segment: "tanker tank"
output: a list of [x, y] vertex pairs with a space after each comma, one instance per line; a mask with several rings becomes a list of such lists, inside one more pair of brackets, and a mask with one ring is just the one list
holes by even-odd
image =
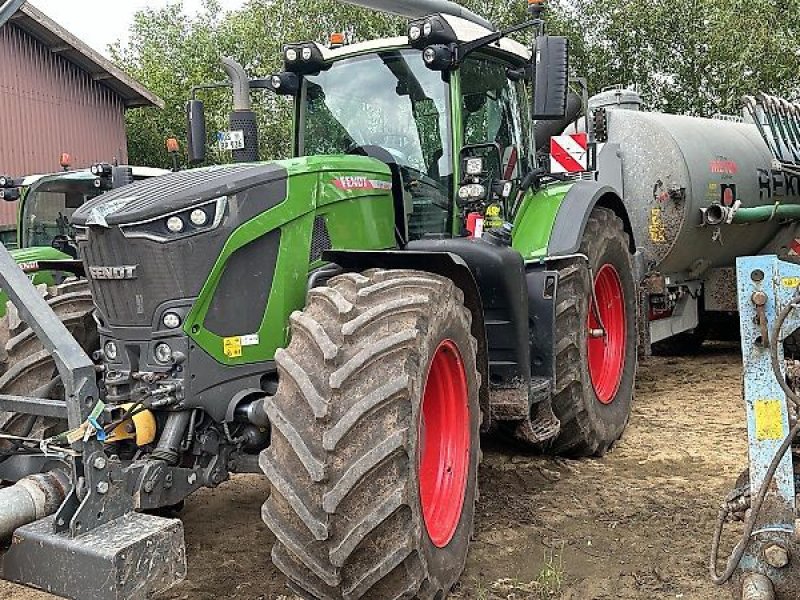
[[636, 110], [636, 103], [615, 101], [607, 94], [590, 102], [592, 108], [605, 107], [605, 122], [596, 127], [599, 141], [608, 141], [600, 147], [599, 180], [613, 180], [613, 173], [603, 173], [602, 153], [618, 146], [622, 161], [622, 175], [624, 196], [635, 232], [643, 232], [637, 236], [637, 244], [643, 251], [648, 271], [658, 271], [665, 275], [681, 275], [699, 279], [710, 268], [734, 266], [736, 256], [757, 254], [772, 240], [781, 227], [780, 218], [741, 225], [724, 223], [716, 225], [704, 224], [703, 210], [716, 205], [728, 209], [800, 204], [800, 176], [781, 171], [755, 125], [719, 119], [708, 119]]

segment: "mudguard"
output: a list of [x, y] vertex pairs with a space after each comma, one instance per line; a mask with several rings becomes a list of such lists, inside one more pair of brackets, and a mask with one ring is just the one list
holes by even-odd
[[636, 240], [627, 210], [617, 191], [612, 187], [592, 181], [579, 181], [574, 183], [564, 198], [559, 209], [554, 222], [547, 251], [548, 257], [554, 257], [574, 254], [579, 251], [581, 243], [589, 217], [593, 209], [598, 206], [611, 209], [622, 219], [624, 227], [630, 238], [632, 255], [636, 253]]

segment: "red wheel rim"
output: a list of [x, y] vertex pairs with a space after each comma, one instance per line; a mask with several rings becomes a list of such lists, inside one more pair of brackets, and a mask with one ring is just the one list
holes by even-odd
[[600, 402], [607, 405], [612, 403], [619, 389], [624, 369], [626, 353], [627, 323], [623, 289], [620, 277], [615, 267], [607, 263], [598, 272], [595, 279], [594, 286], [600, 318], [605, 329], [605, 335], [597, 337], [600, 325], [594, 310], [590, 307], [588, 323], [589, 333], [587, 346], [590, 377], [597, 397]]
[[454, 537], [462, 514], [470, 465], [471, 432], [466, 371], [459, 351], [454, 342], [448, 340], [441, 343], [435, 353], [426, 379], [419, 428], [419, 486], [422, 511], [427, 533], [434, 545], [439, 548], [445, 548]]

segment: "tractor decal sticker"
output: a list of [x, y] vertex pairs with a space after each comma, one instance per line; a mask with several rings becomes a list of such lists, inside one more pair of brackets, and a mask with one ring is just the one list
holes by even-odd
[[719, 157], [716, 159], [711, 161], [710, 166], [710, 173], [727, 176], [732, 176], [737, 174], [739, 169], [736, 162], [725, 157]]
[[800, 288], [800, 277], [786, 277], [781, 280], [781, 285], [786, 288]]
[[775, 440], [781, 440], [785, 437], [782, 413], [781, 408], [781, 402], [776, 399], [764, 399], [755, 402], [755, 417], [756, 437], [758, 441]]
[[36, 260], [32, 262], [27, 262], [19, 263], [19, 267], [26, 273], [34, 272], [39, 270], [39, 264]]
[[227, 358], [238, 358], [242, 356], [244, 347], [255, 346], [259, 345], [260, 341], [260, 337], [259, 334], [252, 334], [248, 335], [223, 338], [223, 352]]
[[666, 229], [663, 222], [663, 217], [661, 208], [652, 208], [650, 212], [649, 234], [650, 238], [653, 243], [667, 243], [666, 234]]
[[586, 171], [588, 168], [588, 139], [587, 134], [583, 133], [569, 135], [555, 136], [551, 137], [551, 172], [556, 173], [574, 173]]
[[225, 356], [229, 358], [239, 358], [243, 355], [241, 337], [235, 337], [223, 338], [223, 351]]
[[381, 190], [391, 190], [392, 186], [391, 182], [379, 180], [372, 180], [363, 176], [342, 176], [332, 180], [332, 183], [339, 189], [345, 191]]

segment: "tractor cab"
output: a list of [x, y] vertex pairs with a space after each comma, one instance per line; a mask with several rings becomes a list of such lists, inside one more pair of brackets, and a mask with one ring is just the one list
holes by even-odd
[[[328, 69], [302, 78], [297, 105], [296, 155], [349, 154], [371, 156], [388, 164], [399, 181], [399, 222], [406, 241], [463, 235], [465, 223], [458, 210], [472, 204], [492, 203], [484, 187], [466, 184], [465, 176], [494, 180], [513, 180], [517, 185], [530, 166], [531, 150], [528, 119], [522, 119], [528, 96], [524, 80], [513, 81], [506, 76], [506, 70], [523, 67], [529, 53], [524, 47], [509, 43], [510, 50], [468, 56], [457, 72], [443, 73], [429, 68], [418, 50], [400, 47], [365, 53], [357, 46], [333, 52]], [[481, 151], [492, 158], [469, 176], [461, 166], [468, 157], [476, 158]]]
[[[35, 248], [52, 247], [77, 259], [77, 253], [74, 246], [74, 230], [70, 224], [70, 220], [74, 211], [88, 201], [112, 189], [115, 185], [111, 180], [111, 166], [100, 164], [86, 170], [75, 171], [25, 178], [21, 186], [18, 226], [18, 242], [20, 248]], [[131, 182], [166, 174], [167, 170], [142, 167], [131, 167], [130, 172]]]
[[[540, 4], [533, 3], [531, 20], [501, 32], [474, 14], [435, 14], [410, 20], [407, 36], [344, 46], [340, 35], [327, 47], [315, 42], [289, 43], [283, 48], [284, 70], [265, 79], [245, 80], [243, 70], [228, 59], [223, 63], [233, 83], [198, 86], [195, 91], [212, 87], [233, 87], [236, 108], [231, 118], [231, 132], [222, 132], [224, 139], [242, 137], [241, 147], [232, 146], [234, 162], [251, 162], [258, 159], [255, 116], [249, 106], [249, 90], [262, 89], [292, 98], [295, 108], [294, 157], [353, 155], [371, 157], [388, 165], [392, 172], [398, 243], [401, 248], [411, 241], [481, 235], [484, 229], [497, 229], [514, 219], [522, 205], [521, 200], [546, 172], [537, 168], [534, 122], [549, 123], [547, 128], [559, 132], [578, 116], [576, 111], [567, 111], [567, 40], [544, 34]], [[189, 104], [190, 161], [204, 162], [206, 133], [202, 103], [194, 98]], [[535, 42], [529, 47], [508, 37], [512, 33], [533, 29]]]
[[[500, 33], [473, 20], [454, 15], [437, 14], [411, 21], [405, 38], [328, 48], [315, 43], [289, 44], [284, 49], [285, 72], [273, 77], [275, 92], [296, 96], [295, 155], [348, 154], [371, 156], [388, 164], [394, 175], [400, 243], [423, 239], [469, 236], [480, 237], [483, 229], [500, 228], [513, 218], [515, 199], [523, 196], [533, 181], [523, 181], [537, 167], [531, 117], [560, 120], [564, 127], [573, 116], [566, 117], [567, 79], [567, 47], [564, 39], [544, 35], [537, 10], [533, 20]], [[507, 37], [510, 32], [529, 28], [536, 29], [535, 46], [540, 57], [538, 78], [552, 90], [549, 99], [542, 89], [532, 102], [533, 80], [537, 75], [530, 48]]]

